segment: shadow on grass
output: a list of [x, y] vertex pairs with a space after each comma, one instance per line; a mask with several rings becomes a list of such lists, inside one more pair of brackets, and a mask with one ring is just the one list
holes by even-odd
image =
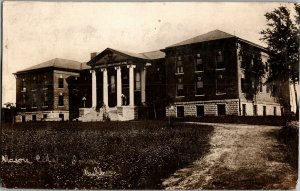
[[[17, 124], [12, 128], [6, 128], [2, 129], [2, 153], [9, 159], [14, 159], [25, 158], [33, 163], [15, 163], [3, 162], [1, 165], [1, 172], [2, 186], [10, 188], [36, 188], [81, 189], [161, 189], [161, 179], [167, 177], [178, 169], [182, 168], [208, 152], [209, 148], [208, 141], [214, 127], [191, 124], [176, 124], [171, 128], [166, 127], [164, 121], [145, 121], [143, 122], [129, 122], [85, 123], [71, 122], [33, 123]], [[89, 172], [89, 176], [84, 173]]]

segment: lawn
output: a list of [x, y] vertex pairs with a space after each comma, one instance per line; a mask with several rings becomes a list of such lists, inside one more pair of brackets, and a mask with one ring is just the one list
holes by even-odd
[[1, 172], [2, 186], [9, 188], [24, 188], [93, 189], [161, 189], [161, 179], [167, 177], [176, 170], [188, 165], [193, 161], [207, 153], [209, 148], [208, 141], [214, 127], [201, 125], [185, 124], [176, 124], [172, 127], [166, 127], [164, 121], [146, 121], [142, 122], [97, 122], [91, 123], [69, 122], [52, 122], [16, 124], [13, 128], [2, 127], [2, 153]]

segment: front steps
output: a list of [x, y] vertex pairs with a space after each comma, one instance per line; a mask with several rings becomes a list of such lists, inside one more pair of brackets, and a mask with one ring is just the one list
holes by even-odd
[[103, 107], [98, 111], [97, 111], [92, 108], [80, 108], [79, 111], [79, 115], [80, 117], [74, 120], [85, 122], [98, 121], [126, 121], [133, 120], [137, 119], [137, 109], [139, 109], [135, 106], [118, 106], [120, 107], [103, 108]]

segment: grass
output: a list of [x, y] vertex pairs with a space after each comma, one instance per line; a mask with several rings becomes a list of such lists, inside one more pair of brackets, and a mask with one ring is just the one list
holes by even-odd
[[204, 155], [209, 149], [208, 141], [209, 137], [213, 130], [212, 126], [204, 126], [189, 124], [175, 124], [172, 128], [166, 127], [164, 121], [146, 121], [144, 122], [107, 122], [103, 123], [99, 122], [91, 123], [69, 122], [33, 123], [17, 124], [11, 128], [6, 127], [2, 128], [2, 156], [6, 159], [28, 159], [29, 162], [1, 162], [1, 172], [2, 186], [10, 188], [47, 188], [72, 189], [76, 188], [81, 189], [161, 189], [161, 179], [167, 177], [176, 170], [187, 165], [196, 159]]

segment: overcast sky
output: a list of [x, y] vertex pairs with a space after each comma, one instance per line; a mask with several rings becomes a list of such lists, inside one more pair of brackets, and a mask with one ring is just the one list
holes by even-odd
[[148, 51], [157, 50], [195, 36], [217, 29], [227, 32], [259, 44], [265, 45], [259, 40], [260, 36], [259, 32], [266, 27], [265, 13], [271, 11], [280, 4], [276, 3], [181, 3], [134, 3], [58, 2], [11, 2], [5, 1], [3, 6], [3, 82], [3, 103], [8, 101], [15, 102], [15, 79], [12, 73], [54, 58], [62, 58], [85, 62], [89, 60], [91, 52], [99, 52], [109, 47], [138, 53]]

